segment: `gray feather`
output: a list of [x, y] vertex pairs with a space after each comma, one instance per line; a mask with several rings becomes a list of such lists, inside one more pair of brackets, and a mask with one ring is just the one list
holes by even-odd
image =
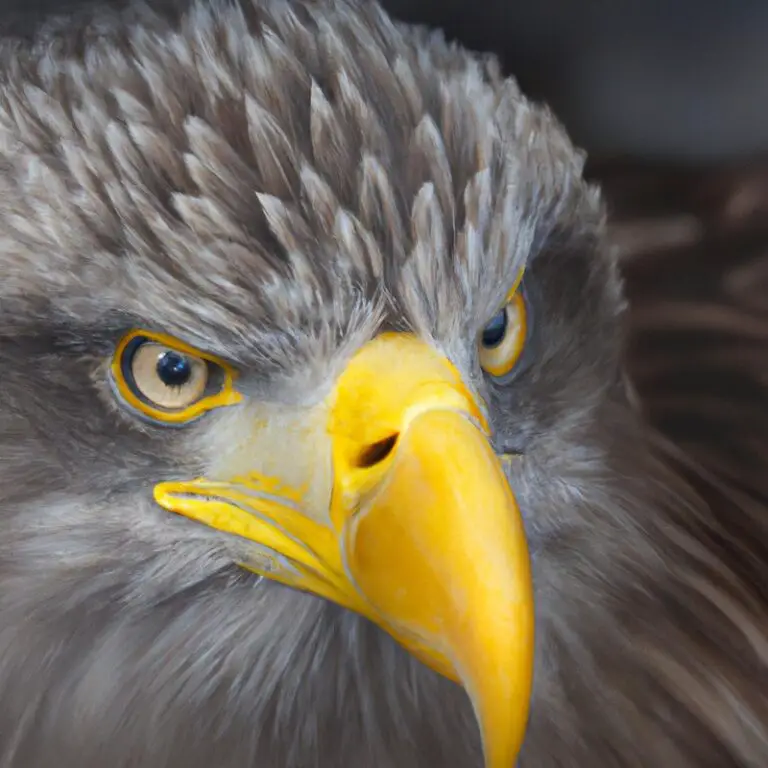
[[[623, 295], [614, 259], [604, 244], [604, 214], [598, 193], [581, 179], [583, 160], [550, 114], [528, 103], [495, 66], [422, 30], [396, 26], [374, 4], [326, 0], [244, 2], [154, 14], [141, 5], [53, 24], [31, 43], [7, 40], [0, 48], [0, 765], [7, 768], [272, 767], [472, 768], [481, 764], [476, 726], [464, 692], [420, 666], [379, 630], [333, 606], [232, 569], [232, 553], [222, 538], [153, 507], [150, 488], [163, 479], [205, 470], [214, 416], [183, 430], [163, 430], [139, 421], [116, 405], [104, 371], [118, 334], [135, 323], [176, 334], [239, 365], [247, 391], [268, 401], [314, 402], [356, 346], [383, 328], [410, 328], [443, 348], [488, 403], [498, 448], [526, 453], [509, 471], [529, 527], [539, 612], [535, 694], [521, 766], [763, 766], [768, 755], [765, 604], [761, 583], [735, 564], [754, 555], [750, 535], [761, 529], [748, 507], [732, 506], [739, 532], [729, 531], [675, 469], [681, 460], [648, 431], [628, 401], [623, 383]], [[509, 380], [493, 381], [480, 374], [474, 341], [524, 264], [533, 327], [523, 367]]]

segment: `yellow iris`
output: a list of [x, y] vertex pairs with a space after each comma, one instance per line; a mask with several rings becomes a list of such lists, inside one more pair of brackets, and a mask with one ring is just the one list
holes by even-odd
[[226, 363], [167, 335], [134, 329], [122, 338], [115, 352], [111, 367], [112, 378], [121, 397], [127, 405], [145, 416], [162, 423], [171, 424], [186, 423], [212, 409], [241, 402], [242, 396], [233, 389], [237, 372]]
[[492, 376], [501, 377], [511, 372], [518, 362], [524, 349], [527, 335], [527, 321], [525, 300], [519, 291], [515, 291], [507, 300], [505, 304], [484, 328], [479, 343], [479, 358], [481, 367]]

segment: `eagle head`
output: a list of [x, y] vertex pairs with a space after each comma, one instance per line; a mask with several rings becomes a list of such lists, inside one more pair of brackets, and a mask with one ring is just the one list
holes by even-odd
[[0, 762], [9, 766], [365, 766], [474, 765], [508, 768], [521, 746], [531, 700], [530, 738], [544, 755], [558, 743], [547, 728], [587, 678], [560, 685], [560, 651], [593, 665], [589, 638], [609, 643], [611, 598], [644, 551], [645, 501], [659, 495], [650, 453], [628, 400], [621, 364], [623, 298], [615, 264], [604, 246], [601, 196], [581, 178], [583, 159], [548, 112], [527, 102], [495, 65], [422, 30], [396, 25], [374, 4], [327, 0], [247, 0], [159, 13], [137, 4], [50, 24], [31, 44], [5, 40], [0, 51], [0, 555]]

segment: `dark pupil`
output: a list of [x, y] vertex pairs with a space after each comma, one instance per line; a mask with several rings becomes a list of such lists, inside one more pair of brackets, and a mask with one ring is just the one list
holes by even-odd
[[485, 327], [482, 334], [482, 343], [484, 347], [491, 348], [498, 346], [504, 338], [507, 330], [507, 313], [505, 309], [501, 309], [491, 320]]
[[162, 354], [158, 359], [156, 366], [156, 370], [159, 377], [164, 384], [169, 387], [181, 387], [189, 381], [191, 374], [191, 366], [189, 360], [179, 353], [173, 351], [169, 351]]

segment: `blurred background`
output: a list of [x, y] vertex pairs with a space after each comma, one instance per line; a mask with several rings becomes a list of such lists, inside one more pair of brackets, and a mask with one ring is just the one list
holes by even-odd
[[[381, 0], [389, 12], [400, 20], [442, 28], [450, 38], [478, 51], [494, 51], [528, 96], [549, 104], [581, 147], [589, 151], [588, 174], [603, 185], [610, 212], [610, 238], [621, 258], [631, 304], [628, 366], [650, 420], [736, 489], [768, 503], [768, 0]], [[82, 0], [0, 0], [0, 30], [25, 35], [52, 12], [66, 13]], [[122, 6], [128, 0], [86, 0]], [[146, 0], [152, 5], [182, 0]]]

